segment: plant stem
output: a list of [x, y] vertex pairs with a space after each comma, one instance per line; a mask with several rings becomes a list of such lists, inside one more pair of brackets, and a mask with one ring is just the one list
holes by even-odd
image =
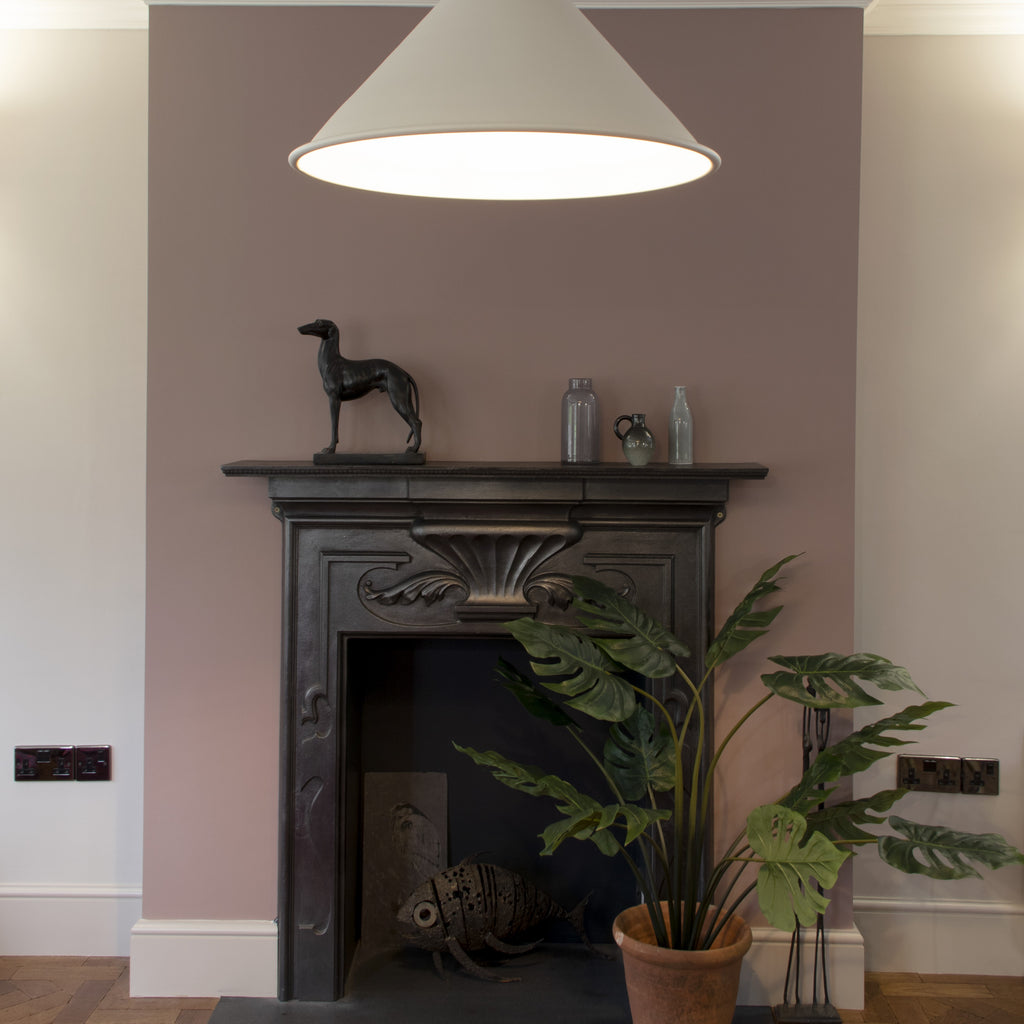
[[620, 852], [636, 879], [649, 915], [658, 945], [664, 947], [668, 946], [668, 937], [656, 893], [651, 890], [647, 879], [653, 876], [649, 870], [645, 874], [640, 870], [635, 861], [629, 854], [624, 845], [615, 837]]
[[614, 779], [606, 769], [602, 759], [598, 758], [585, 741], [577, 728], [573, 727], [569, 731], [580, 747], [594, 763], [604, 778], [617, 802], [622, 803], [626, 802]]
[[[572, 726], [569, 731], [579, 746], [594, 763], [604, 778], [612, 794], [618, 803], [623, 804], [627, 803], [613, 776], [608, 772], [603, 762], [584, 740], [579, 729]], [[665, 867], [668, 862], [668, 853], [661, 824], [657, 821], [658, 843], [652, 837], [646, 836], [651, 842], [655, 853]], [[641, 853], [644, 863], [645, 877], [653, 879], [654, 873], [650, 850], [642, 844]], [[643, 884], [642, 876], [634, 869], [634, 873], [641, 882], [641, 892], [647, 893], [651, 888]], [[649, 790], [649, 800], [652, 808], [656, 807], [653, 793]], [[618, 845], [624, 856], [628, 856], [625, 851], [625, 846], [616, 839]]]
[[[674, 869], [671, 889], [670, 919], [673, 925], [674, 948], [690, 948], [695, 940], [694, 927], [702, 849], [704, 842], [703, 821], [699, 826], [700, 773], [706, 726], [703, 702], [700, 690], [677, 663], [677, 672], [691, 692], [692, 696], [675, 748], [674, 813]], [[695, 710], [697, 715], [697, 736], [689, 795], [687, 799], [684, 787], [682, 749], [691, 718]], [[683, 835], [683, 799], [687, 800], [686, 836]], [[685, 864], [680, 855], [685, 840]], [[682, 922], [678, 921], [680, 914], [679, 902], [682, 902]]]
[[[683, 791], [680, 753], [682, 741], [692, 709], [688, 709], [681, 731], [677, 731], [673, 717], [663, 703], [648, 690], [634, 685], [633, 689], [637, 694], [651, 702], [658, 710], [667, 724], [674, 751], [673, 828], [674, 857], [669, 857], [667, 848], [663, 849], [665, 866], [672, 869], [665, 872], [668, 890], [666, 894], [669, 910], [669, 923], [667, 941], [663, 941], [664, 925], [660, 920], [660, 908], [648, 908], [659, 944], [671, 948], [681, 948], [681, 927], [678, 895], [681, 882], [681, 867], [679, 853], [681, 846], [680, 824], [682, 817], [681, 803]], [[677, 664], [677, 670], [693, 691], [693, 684]], [[664, 841], [664, 834], [659, 825], [659, 833]], [[656, 806], [652, 798], [652, 807]]]
[[[737, 860], [746, 860], [741, 855], [750, 849], [749, 845], [743, 846], [738, 853], [735, 852], [741, 840], [745, 837], [745, 833], [741, 833], [715, 866], [705, 886], [702, 902], [715, 903], [720, 903], [716, 898], [716, 892], [730, 868]], [[731, 889], [734, 882], [726, 890], [726, 897]]]
[[711, 760], [705, 782], [702, 804], [702, 819], [706, 822], [709, 811], [713, 777], [718, 764], [727, 746], [737, 733], [764, 704], [774, 696], [773, 692], [769, 692], [752, 706], [734, 725], [720, 743]]
[[724, 912], [719, 911], [717, 923], [707, 937], [704, 944], [704, 948], [710, 948], [715, 939], [731, 918], [738, 908], [747, 897], [756, 887], [756, 881], [749, 884], [735, 899]]

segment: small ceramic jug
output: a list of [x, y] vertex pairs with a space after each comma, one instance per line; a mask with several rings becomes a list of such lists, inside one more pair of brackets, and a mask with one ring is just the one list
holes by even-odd
[[[655, 444], [654, 436], [647, 427], [645, 421], [646, 413], [624, 414], [616, 419], [613, 429], [617, 437], [621, 440], [623, 452], [628, 462], [634, 466], [645, 466], [649, 462], [653, 455]], [[629, 421], [631, 425], [624, 433], [620, 432], [619, 425], [624, 420]]]

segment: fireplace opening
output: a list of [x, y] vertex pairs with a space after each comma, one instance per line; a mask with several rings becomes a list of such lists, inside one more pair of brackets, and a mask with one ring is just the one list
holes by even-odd
[[[504, 867], [528, 879], [568, 911], [589, 896], [585, 922], [591, 942], [611, 943], [611, 923], [618, 911], [636, 901], [636, 884], [621, 857], [606, 857], [589, 841], [567, 840], [551, 856], [542, 856], [541, 831], [560, 817], [552, 801], [508, 789], [454, 747], [453, 742], [480, 750], [495, 750], [518, 761], [540, 766], [609, 803], [611, 799], [592, 760], [558, 728], [530, 715], [501, 684], [494, 671], [500, 656], [528, 674], [528, 657], [510, 637], [348, 637], [344, 644], [346, 783], [346, 797], [353, 812], [345, 815], [348, 830], [363, 827], [365, 780], [369, 773], [441, 773], [447, 785], [447, 821], [436, 823], [445, 833], [448, 867], [467, 858]], [[347, 887], [352, 902], [345, 909], [345, 931], [358, 940], [364, 872], [360, 865], [358, 881]], [[571, 943], [580, 941], [568, 921], [553, 921], [544, 931], [545, 943]], [[591, 749], [600, 757], [606, 727], [576, 715]], [[344, 846], [355, 857], [362, 844], [346, 834]], [[429, 963], [429, 953], [419, 953]]]

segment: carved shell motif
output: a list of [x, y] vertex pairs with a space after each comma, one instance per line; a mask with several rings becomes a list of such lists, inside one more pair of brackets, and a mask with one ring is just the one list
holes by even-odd
[[538, 606], [527, 598], [530, 592], [540, 590], [549, 602], [564, 607], [571, 596], [571, 584], [567, 576], [539, 573], [538, 569], [555, 554], [577, 542], [582, 535], [581, 527], [572, 523], [554, 524], [430, 522], [414, 523], [411, 532], [413, 539], [442, 558], [450, 567], [423, 571], [387, 588], [375, 589], [369, 584], [364, 586], [363, 599], [386, 605], [407, 604], [422, 600], [429, 605], [441, 600], [454, 588], [464, 592], [467, 598], [455, 608], [460, 620], [504, 620], [518, 615], [535, 614]]

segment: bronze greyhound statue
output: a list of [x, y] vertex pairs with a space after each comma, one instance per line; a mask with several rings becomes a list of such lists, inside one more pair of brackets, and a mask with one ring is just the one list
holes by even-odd
[[421, 426], [418, 390], [414, 379], [396, 364], [383, 359], [351, 360], [342, 357], [339, 348], [339, 330], [335, 323], [327, 319], [318, 319], [297, 328], [300, 334], [316, 336], [322, 339], [318, 355], [318, 364], [324, 387], [329, 399], [332, 429], [331, 444], [322, 450], [322, 455], [332, 455], [337, 451], [340, 407], [342, 402], [360, 398], [374, 390], [386, 392], [394, 408], [411, 429], [407, 438], [407, 453], [418, 453], [421, 441]]

